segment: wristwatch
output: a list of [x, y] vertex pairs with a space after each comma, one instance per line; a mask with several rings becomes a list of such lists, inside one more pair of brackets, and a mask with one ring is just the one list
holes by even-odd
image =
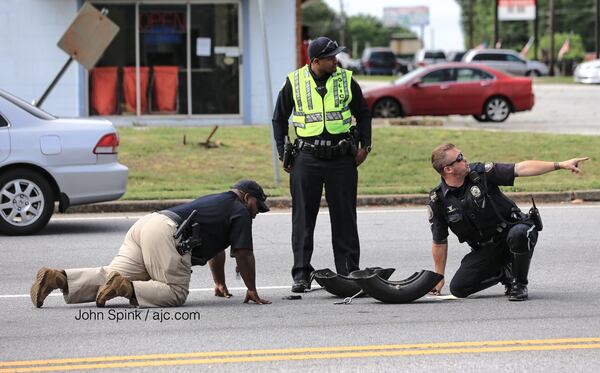
[[372, 150], [372, 146], [370, 145], [363, 148], [364, 149], [365, 149], [367, 153], [370, 153]]

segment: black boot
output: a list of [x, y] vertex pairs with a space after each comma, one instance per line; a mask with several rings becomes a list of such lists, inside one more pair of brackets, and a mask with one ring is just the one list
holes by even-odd
[[500, 281], [502, 285], [504, 285], [505, 290], [503, 295], [507, 296], [511, 293], [512, 287], [513, 278], [514, 278], [512, 271], [512, 263], [510, 262], [505, 264], [501, 270], [502, 274], [502, 277]]
[[523, 301], [528, 299], [528, 290], [527, 288], [528, 282], [527, 278], [531, 260], [531, 256], [530, 252], [525, 252], [523, 253], [513, 253], [513, 259], [512, 268], [514, 277], [511, 291], [509, 295], [509, 301]]

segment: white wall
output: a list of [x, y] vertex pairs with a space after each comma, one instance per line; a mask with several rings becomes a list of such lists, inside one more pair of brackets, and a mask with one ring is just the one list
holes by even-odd
[[[77, 14], [77, 0], [1, 0], [0, 5], [0, 87], [30, 102], [40, 97], [67, 60], [68, 55], [58, 48], [57, 44], [62, 35]], [[64, 116], [77, 116], [79, 112], [79, 63], [73, 62], [41, 107], [53, 114]]]
[[[295, 0], [263, 0], [268, 45], [272, 95], [271, 99], [274, 106], [278, 94], [287, 74], [295, 69], [296, 64], [295, 35]], [[250, 86], [244, 89], [245, 99], [250, 100], [250, 105], [245, 105], [245, 109], [251, 112], [244, 115], [245, 121], [254, 124], [271, 124], [272, 112], [267, 113], [266, 89], [264, 67], [263, 37], [259, 15], [259, 0], [249, 0], [249, 34], [245, 39], [250, 43], [246, 47], [246, 63], [250, 64], [250, 76], [245, 79], [245, 84]]]

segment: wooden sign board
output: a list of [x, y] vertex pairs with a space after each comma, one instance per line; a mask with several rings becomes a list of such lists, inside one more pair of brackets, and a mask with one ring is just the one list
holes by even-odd
[[108, 46], [119, 31], [119, 27], [113, 22], [94, 7], [90, 3], [86, 2], [80, 10], [77, 16], [66, 31], [58, 43], [59, 48], [60, 48], [89, 70], [93, 68]]

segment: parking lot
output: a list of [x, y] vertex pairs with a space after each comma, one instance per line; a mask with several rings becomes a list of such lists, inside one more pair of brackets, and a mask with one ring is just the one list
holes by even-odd
[[[600, 135], [600, 85], [562, 84], [534, 84], [535, 104], [532, 111], [513, 114], [503, 123], [479, 123], [469, 116], [430, 117], [427, 119], [436, 119], [442, 122], [444, 127], [451, 128], [461, 128], [486, 129], [530, 132], [534, 131], [555, 133]], [[359, 81], [363, 89], [390, 84], [386, 82], [364, 81]], [[375, 124], [383, 125], [388, 122], [384, 119], [375, 119]]]

